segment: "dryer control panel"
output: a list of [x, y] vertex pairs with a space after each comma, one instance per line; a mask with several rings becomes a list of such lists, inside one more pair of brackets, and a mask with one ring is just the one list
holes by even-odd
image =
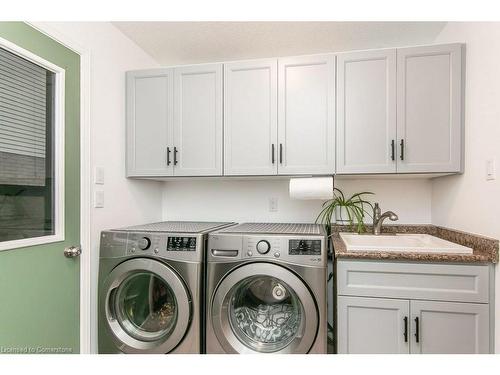
[[326, 243], [326, 238], [322, 236], [264, 235], [245, 235], [229, 233], [216, 234], [209, 235], [207, 258], [208, 262], [232, 262], [251, 259], [256, 261], [261, 260], [290, 262], [296, 264], [325, 267], [327, 262]]
[[242, 259], [272, 259], [276, 261], [286, 261], [297, 264], [317, 266], [321, 265], [326, 261], [325, 240], [318, 236], [292, 236], [276, 235], [260, 236], [248, 235], [243, 237], [243, 244]]
[[289, 255], [321, 255], [321, 249], [322, 245], [321, 240], [317, 240], [295, 239], [289, 239]]

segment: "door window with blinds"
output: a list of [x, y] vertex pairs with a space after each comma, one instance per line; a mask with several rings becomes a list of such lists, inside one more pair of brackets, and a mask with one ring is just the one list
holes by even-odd
[[0, 250], [12, 241], [21, 246], [37, 243], [32, 239], [40, 239], [39, 243], [47, 242], [48, 237], [56, 240], [55, 235], [59, 235], [61, 218], [57, 217], [60, 211], [61, 195], [56, 193], [62, 188], [57, 186], [58, 174], [62, 156], [56, 150], [56, 123], [62, 119], [57, 115], [62, 103], [56, 100], [61, 78], [59, 69], [48, 69], [46, 65], [33, 59], [32, 55], [28, 58], [0, 45]]

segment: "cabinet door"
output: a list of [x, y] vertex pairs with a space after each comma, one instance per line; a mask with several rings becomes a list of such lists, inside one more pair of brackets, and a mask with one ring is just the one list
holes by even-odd
[[222, 64], [205, 64], [175, 68], [174, 107], [174, 176], [211, 176], [222, 175]]
[[457, 44], [397, 49], [398, 89], [397, 112], [397, 125], [399, 157], [397, 170], [404, 173], [415, 172], [460, 172], [462, 166], [462, 45]]
[[277, 171], [277, 59], [264, 59], [251, 61], [230, 63], [224, 64], [224, 175], [275, 175]]
[[384, 49], [380, 50], [337, 54], [337, 101], [336, 172], [340, 174], [363, 173], [394, 173], [396, 169], [395, 153], [396, 129], [396, 49]]
[[421, 354], [456, 354], [489, 353], [489, 304], [482, 304], [426, 301], [411, 301], [411, 352]]
[[173, 148], [173, 134], [172, 130], [173, 118], [173, 69], [156, 69], [152, 70], [127, 72], [127, 176], [170, 176], [173, 172], [173, 164], [167, 162], [167, 147]]
[[278, 59], [278, 80], [278, 160], [278, 174], [290, 175], [295, 174], [333, 174], [335, 170], [335, 116], [334, 112], [335, 100], [335, 55], [316, 55]]
[[338, 328], [338, 353], [343, 354], [409, 354], [409, 321], [409, 300], [351, 297], [339, 296], [337, 300]]

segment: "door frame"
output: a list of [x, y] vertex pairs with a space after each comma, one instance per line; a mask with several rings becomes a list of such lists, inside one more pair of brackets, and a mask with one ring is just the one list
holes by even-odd
[[92, 311], [96, 310], [97, 301], [92, 301], [91, 295], [93, 287], [91, 269], [91, 265], [96, 255], [92, 254], [91, 243], [91, 176], [90, 141], [91, 134], [90, 123], [90, 100], [91, 50], [43, 22], [24, 22], [28, 25], [74, 52], [80, 56], [80, 183], [80, 243], [82, 250], [80, 257], [80, 305], [79, 309], [80, 317], [79, 337], [80, 345], [80, 354], [92, 354], [92, 332], [96, 332], [97, 326], [96, 321], [92, 317]]

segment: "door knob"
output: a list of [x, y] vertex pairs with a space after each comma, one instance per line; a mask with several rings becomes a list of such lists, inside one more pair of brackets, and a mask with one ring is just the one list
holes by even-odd
[[68, 258], [73, 258], [77, 257], [81, 255], [82, 251], [80, 246], [69, 246], [71, 247], [66, 247], [64, 250], [64, 256]]

